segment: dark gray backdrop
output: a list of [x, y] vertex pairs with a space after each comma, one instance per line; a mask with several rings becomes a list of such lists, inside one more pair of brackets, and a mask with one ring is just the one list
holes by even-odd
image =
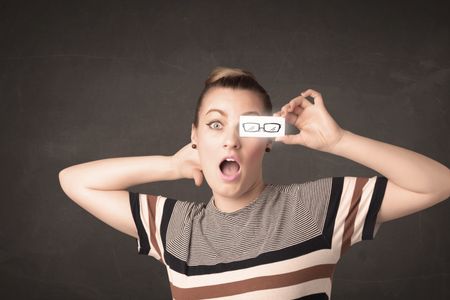
[[[1, 154], [2, 162], [0, 222], [0, 296], [4, 299], [167, 299], [171, 296], [164, 269], [155, 259], [137, 255], [136, 241], [98, 221], [67, 198], [59, 186], [58, 172], [68, 166], [101, 158], [159, 154], [170, 155], [190, 141], [190, 128], [196, 100], [209, 71], [217, 65], [245, 68], [253, 72], [272, 97], [277, 110], [302, 90], [312, 88], [319, 90], [330, 113], [342, 127], [355, 133], [410, 149], [449, 166], [449, 82], [450, 76], [449, 9], [445, 1], [372, 1], [290, 1], [286, 2], [238, 1], [138, 1], [0, 1], [0, 78]], [[447, 201], [424, 211], [383, 225], [375, 240], [355, 245], [342, 259], [336, 270], [332, 293], [333, 299], [450, 299], [449, 205]], [[329, 176], [374, 176], [376, 172], [349, 160], [302, 147], [277, 144], [264, 161], [265, 181], [276, 183], [301, 182]], [[190, 179], [132, 187], [134, 191], [157, 193], [184, 200], [207, 201], [211, 195], [207, 185], [197, 189]]]

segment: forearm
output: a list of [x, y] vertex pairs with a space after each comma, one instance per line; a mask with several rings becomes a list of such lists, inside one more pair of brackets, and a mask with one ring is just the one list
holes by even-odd
[[419, 193], [438, 194], [449, 197], [450, 191], [450, 171], [446, 166], [423, 155], [404, 148], [371, 139], [346, 131], [342, 138], [329, 152], [349, 159], [361, 164], [378, 172], [399, 186], [411, 191]]
[[132, 186], [152, 182], [170, 180], [175, 180], [178, 176], [173, 164], [170, 156], [137, 156], [133, 157], [127, 157], [111, 158], [93, 161], [80, 164], [69, 167], [61, 171], [60, 176], [61, 180], [73, 184], [93, 189], [102, 190], [122, 190]]

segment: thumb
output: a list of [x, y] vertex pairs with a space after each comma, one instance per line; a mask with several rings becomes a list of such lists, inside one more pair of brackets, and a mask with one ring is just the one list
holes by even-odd
[[201, 186], [201, 185], [203, 181], [203, 175], [201, 171], [197, 169], [193, 171], [193, 178], [196, 186]]

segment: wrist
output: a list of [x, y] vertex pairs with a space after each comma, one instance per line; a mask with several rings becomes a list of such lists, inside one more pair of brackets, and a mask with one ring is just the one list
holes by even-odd
[[343, 129], [342, 128], [342, 133], [339, 139], [327, 150], [325, 151], [331, 154], [338, 155], [342, 155], [343, 152], [342, 152], [346, 147], [348, 140], [352, 134], [350, 131]]
[[174, 155], [171, 156], [168, 156], [169, 164], [170, 168], [170, 172], [172, 175], [171, 177], [175, 180], [182, 178], [179, 166], [179, 162], [176, 156]]

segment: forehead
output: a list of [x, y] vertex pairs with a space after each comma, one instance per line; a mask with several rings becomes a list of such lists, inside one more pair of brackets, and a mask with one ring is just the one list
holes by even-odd
[[[216, 109], [221, 110], [227, 113], [227, 115], [240, 115], [247, 112], [252, 111], [258, 112], [261, 116], [264, 112], [264, 107], [260, 96], [256, 92], [247, 90], [216, 87], [208, 91], [204, 97], [200, 112], [200, 116], [206, 115], [208, 111]], [[219, 114], [216, 112], [212, 112], [208, 114]]]

